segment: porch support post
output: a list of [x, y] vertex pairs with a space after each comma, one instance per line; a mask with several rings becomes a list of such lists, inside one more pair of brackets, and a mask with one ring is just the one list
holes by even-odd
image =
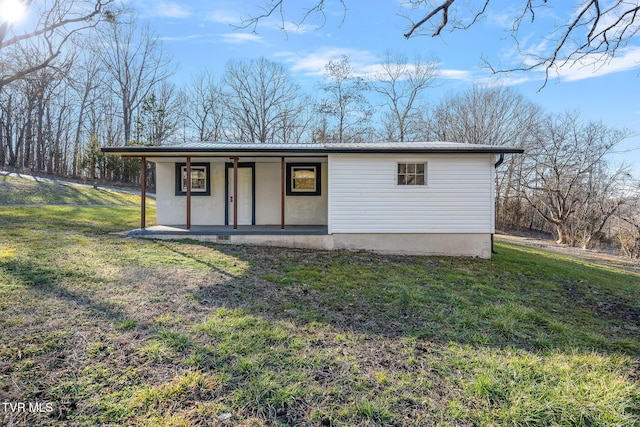
[[281, 157], [281, 229], [285, 230], [285, 188], [286, 174], [286, 170], [285, 157]]
[[186, 160], [186, 229], [190, 231], [191, 225], [191, 157], [187, 155]]
[[234, 208], [233, 215], [233, 223], [234, 221], [233, 230], [237, 229], [238, 207], [238, 157], [234, 157], [234, 169], [233, 174], [234, 178], [233, 193], [233, 203], [234, 201], [233, 208]]
[[146, 171], [146, 157], [142, 155], [141, 160], [141, 225], [140, 229], [146, 229], [146, 182], [147, 178]]

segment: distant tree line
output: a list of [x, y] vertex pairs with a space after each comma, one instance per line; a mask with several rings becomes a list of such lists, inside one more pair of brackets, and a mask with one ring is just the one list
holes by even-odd
[[585, 248], [606, 242], [631, 257], [640, 257], [640, 209], [638, 183], [624, 166], [610, 164], [610, 155], [630, 133], [582, 119], [577, 111], [552, 115], [511, 89], [475, 87], [447, 96], [435, 103], [428, 94], [439, 76], [436, 61], [393, 53], [383, 53], [376, 69], [364, 75], [356, 73], [346, 56], [326, 63], [324, 79], [317, 81], [317, 94], [306, 94], [282, 64], [263, 58], [231, 60], [220, 77], [203, 70], [180, 88], [169, 81], [177, 65], [163, 50], [162, 43], [149, 27], [140, 27], [133, 18], [122, 11], [107, 9], [111, 2], [80, 0], [51, 3], [48, 16], [72, 15], [71, 24], [41, 32], [36, 29], [31, 37], [12, 37], [9, 29], [1, 33], [0, 56], [3, 65], [0, 83], [0, 168], [136, 184], [140, 178], [140, 160], [104, 156], [100, 149], [107, 146], [172, 144], [190, 141], [216, 141], [274, 143], [389, 141], [450, 141], [523, 147], [527, 154], [508, 156], [496, 171], [496, 219], [499, 227], [552, 232], [561, 244], [580, 245]]

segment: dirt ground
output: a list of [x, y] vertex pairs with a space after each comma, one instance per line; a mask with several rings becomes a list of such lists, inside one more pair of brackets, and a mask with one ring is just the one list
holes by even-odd
[[539, 235], [529, 235], [522, 233], [510, 233], [509, 234], [499, 233], [495, 235], [496, 241], [513, 242], [528, 246], [542, 249], [578, 258], [597, 264], [613, 267], [621, 268], [628, 271], [640, 274], [640, 261], [617, 255], [595, 250], [584, 250], [581, 248], [558, 244], [550, 237], [546, 237]]

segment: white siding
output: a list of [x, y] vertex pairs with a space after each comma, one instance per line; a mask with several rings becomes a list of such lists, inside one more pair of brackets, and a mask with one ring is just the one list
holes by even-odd
[[[493, 233], [493, 154], [378, 155], [332, 154], [329, 158], [329, 233]], [[397, 186], [396, 179], [398, 162], [427, 162], [427, 186]]]

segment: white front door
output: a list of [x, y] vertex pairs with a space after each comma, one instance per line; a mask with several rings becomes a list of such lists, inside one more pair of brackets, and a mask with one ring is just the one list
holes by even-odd
[[252, 215], [253, 209], [252, 202], [253, 198], [252, 177], [252, 173], [253, 169], [249, 167], [240, 167], [238, 170], [238, 192], [237, 196], [238, 200], [235, 200], [233, 194], [234, 194], [233, 187], [234, 178], [233, 169], [229, 170], [228, 192], [229, 196], [228, 211], [229, 225], [233, 225], [234, 217], [234, 207], [237, 202], [238, 210], [237, 225], [252, 225]]

